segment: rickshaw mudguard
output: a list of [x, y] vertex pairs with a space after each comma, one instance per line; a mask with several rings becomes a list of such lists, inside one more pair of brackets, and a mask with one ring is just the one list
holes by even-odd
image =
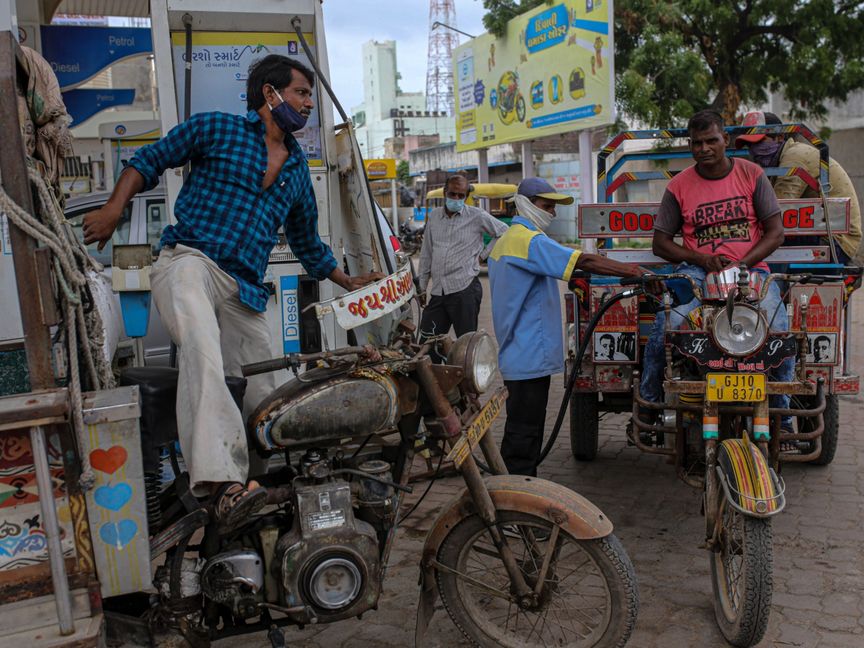
[[770, 517], [782, 511], [785, 506], [784, 484], [769, 465], [761, 450], [747, 438], [724, 439], [719, 445], [716, 463], [717, 475], [727, 503], [745, 515], [762, 518]]
[[[487, 477], [484, 481], [497, 511], [516, 511], [532, 515], [552, 522], [577, 539], [586, 540], [604, 538], [613, 532], [613, 525], [601, 510], [584, 497], [561, 485], [540, 478], [518, 475], [499, 475]], [[420, 646], [433, 614], [437, 593], [434, 562], [445, 539], [458, 523], [477, 512], [467, 488], [442, 509], [426, 539], [422, 555], [420, 581], [421, 589], [415, 636], [415, 645]]]

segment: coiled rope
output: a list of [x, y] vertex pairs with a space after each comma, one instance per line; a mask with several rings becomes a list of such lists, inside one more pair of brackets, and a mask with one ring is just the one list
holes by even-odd
[[81, 462], [80, 486], [85, 490], [92, 488], [95, 479], [86, 448], [86, 430], [83, 419], [83, 403], [81, 379], [79, 371], [79, 354], [83, 357], [91, 389], [108, 389], [116, 386], [109, 359], [103, 354], [104, 334], [103, 322], [97, 308], [93, 307], [86, 313], [84, 307], [85, 295], [88, 291], [87, 272], [98, 273], [104, 268], [90, 257], [82, 243], [72, 234], [56, 197], [37, 170], [29, 168], [29, 179], [38, 196], [41, 221], [22, 208], [0, 187], [0, 212], [4, 212], [9, 220], [23, 232], [52, 251], [55, 276], [60, 289], [58, 297], [64, 317], [68, 357], [69, 391], [72, 404], [72, 420]]

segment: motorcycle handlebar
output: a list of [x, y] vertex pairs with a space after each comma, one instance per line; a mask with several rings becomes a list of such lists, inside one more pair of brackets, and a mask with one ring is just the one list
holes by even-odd
[[[782, 280], [800, 284], [807, 284], [820, 285], [826, 282], [841, 279], [841, 275], [818, 275], [807, 273], [798, 274], [772, 273], [768, 275], [759, 298], [764, 298], [771, 281]], [[692, 286], [694, 294], [701, 297], [701, 286], [689, 275], [681, 273], [672, 273], [668, 274], [646, 274], [639, 277], [628, 277], [620, 280], [620, 286], [643, 286], [649, 282], [662, 282], [674, 279], [683, 279], [688, 281]]]
[[367, 348], [359, 346], [341, 348], [336, 350], [305, 354], [290, 354], [277, 358], [241, 366], [242, 375], [246, 377], [299, 366], [303, 363], [331, 359], [336, 357], [367, 353]]

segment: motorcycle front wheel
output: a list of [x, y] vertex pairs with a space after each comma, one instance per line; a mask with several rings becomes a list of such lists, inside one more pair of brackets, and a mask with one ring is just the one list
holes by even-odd
[[547, 520], [520, 512], [500, 511], [499, 518], [511, 548], [529, 586], [533, 588], [547, 558], [549, 563], [539, 603], [534, 609], [521, 609], [510, 597], [510, 579], [488, 532], [478, 515], [467, 517], [454, 527], [440, 547], [437, 560], [445, 567], [436, 571], [439, 592], [446, 609], [456, 625], [469, 640], [482, 647], [551, 646], [569, 646], [607, 648], [624, 646], [634, 628], [638, 609], [638, 593], [634, 569], [623, 547], [613, 534], [596, 540], [578, 540], [560, 529], [554, 547], [550, 547], [552, 524]]
[[770, 614], [773, 585], [773, 545], [771, 520], [754, 518], [743, 514], [730, 506], [724, 498], [720, 505], [721, 524], [718, 550], [711, 554], [711, 572], [714, 595], [715, 618], [722, 633], [728, 642], [734, 646], [743, 647], [753, 646], [761, 641], [765, 632]]

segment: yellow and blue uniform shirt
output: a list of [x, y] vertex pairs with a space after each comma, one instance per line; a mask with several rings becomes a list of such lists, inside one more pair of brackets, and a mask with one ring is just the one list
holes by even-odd
[[564, 350], [559, 280], [568, 281], [575, 267], [580, 251], [565, 247], [547, 236], [525, 218], [516, 216], [508, 230], [498, 241], [489, 256], [488, 269], [491, 289], [493, 324], [499, 347], [499, 367], [505, 380], [526, 380], [564, 372]]

